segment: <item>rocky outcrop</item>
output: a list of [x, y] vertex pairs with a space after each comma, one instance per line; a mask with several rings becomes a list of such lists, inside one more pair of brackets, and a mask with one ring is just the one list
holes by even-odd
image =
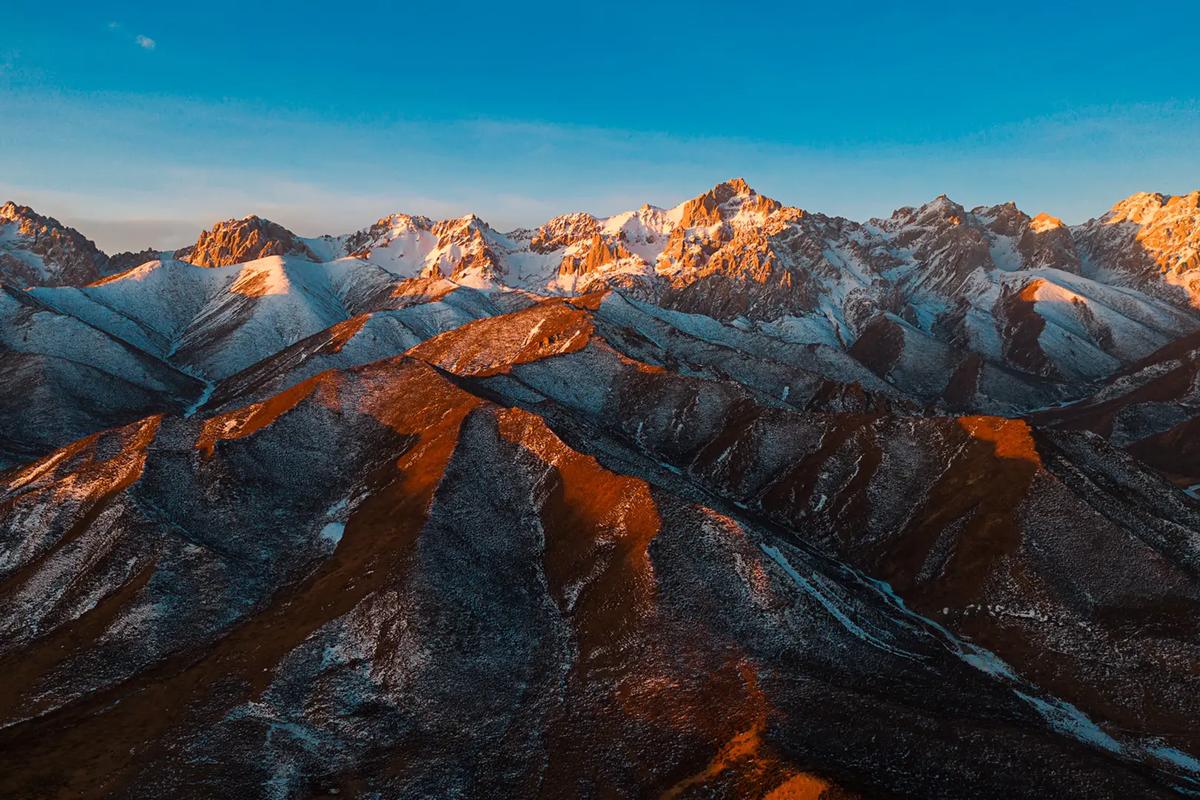
[[427, 258], [423, 277], [444, 276], [456, 281], [477, 283], [502, 280], [507, 271], [499, 251], [499, 238], [487, 223], [472, 214], [460, 218], [441, 221], [433, 225], [432, 233], [436, 240], [436, 252], [433, 258]]
[[950, 296], [961, 290], [968, 277], [976, 271], [993, 266], [988, 238], [982, 225], [970, 216], [963, 207], [943, 195], [917, 209], [907, 208], [898, 210], [882, 226], [890, 235], [888, 245], [909, 251], [915, 265], [910, 283], [913, 290]]
[[201, 233], [196, 243], [175, 253], [176, 258], [203, 267], [215, 267], [237, 264], [272, 255], [294, 255], [314, 261], [320, 260], [295, 234], [278, 224], [254, 215], [250, 215], [240, 219], [232, 219], [214, 224], [212, 228]]
[[93, 242], [74, 229], [66, 226], [54, 219], [40, 215], [27, 206], [18, 205], [10, 201], [0, 207], [0, 281], [19, 286], [42, 286], [81, 285], [98, 279], [108, 271], [108, 257], [96, 247]]
[[568, 246], [582, 240], [599, 235], [600, 225], [594, 216], [584, 213], [574, 213], [556, 217], [539, 227], [532, 235], [530, 241], [530, 250], [539, 253], [549, 253]]
[[778, 201], [758, 194], [741, 178], [735, 178], [721, 183], [703, 194], [683, 204], [679, 224], [683, 229], [715, 225], [736, 220], [743, 225], [754, 219], [762, 220], [783, 207]]
[[802, 314], [815, 309], [819, 278], [832, 268], [822, 254], [826, 243], [816, 232], [801, 209], [783, 207], [778, 201], [759, 195], [741, 179], [733, 179], [682, 205], [679, 224], [671, 233], [657, 264], [657, 271], [670, 281], [662, 302], [670, 308], [727, 319], [743, 316], [768, 320], [789, 314]]
[[136, 252], [127, 251], [115, 254], [109, 258], [108, 269], [113, 274], [124, 272], [163, 257], [163, 252], [150, 248]]
[[1073, 273], [1079, 273], [1081, 267], [1078, 253], [1070, 231], [1061, 220], [1043, 212], [1026, 221], [1019, 233], [1016, 246], [1024, 268], [1054, 268]]
[[1039, 345], [1039, 338], [1045, 327], [1045, 319], [1035, 311], [1038, 292], [1045, 284], [1044, 280], [1036, 279], [1021, 287], [1005, 287], [993, 311], [1003, 342], [1005, 360], [1018, 368], [1033, 374], [1054, 378], [1060, 377], [1053, 364]]
[[619, 241], [609, 241], [598, 234], [594, 235], [573, 252], [564, 255], [558, 271], [560, 276], [578, 276], [598, 273], [606, 267], [622, 260], [637, 258]]
[[1074, 229], [1073, 235], [1081, 251], [1086, 255], [1089, 273], [1103, 279], [1114, 279], [1153, 293], [1182, 305], [1200, 308], [1200, 190], [1189, 194], [1173, 196], [1156, 193], [1137, 193], [1114, 205], [1109, 212]]

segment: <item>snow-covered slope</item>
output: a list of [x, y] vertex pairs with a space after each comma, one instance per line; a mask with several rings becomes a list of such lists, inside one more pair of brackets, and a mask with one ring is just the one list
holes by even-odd
[[165, 356], [173, 351], [179, 338], [204, 307], [231, 284], [239, 271], [237, 267], [205, 269], [186, 262], [170, 260], [162, 261], [154, 260], [114, 276], [80, 287], [34, 288], [29, 292], [44, 303], [73, 316], [156, 355]]
[[209, 414], [212, 410], [263, 399], [327, 370], [354, 367], [403, 353], [421, 342], [481, 318], [501, 313], [488, 295], [448, 283], [444, 290], [431, 296], [393, 298], [389, 306], [352, 317], [298, 341], [222, 380], [199, 410]]
[[179, 337], [173, 358], [210, 378], [219, 379], [242, 369], [309, 335], [347, 318], [349, 313], [334, 288], [332, 271], [302, 259], [269, 256], [239, 266], [232, 281], [205, 304], [191, 320]]
[[28, 460], [74, 439], [157, 412], [180, 412], [202, 389], [201, 383], [161, 360], [73, 316], [59, 312], [18, 290], [0, 290], [0, 432], [0, 469]]
[[322, 265], [299, 257], [270, 256], [243, 264], [207, 268], [180, 261], [152, 261], [121, 274], [81, 287], [34, 288], [29, 292], [40, 301], [172, 363], [209, 378], [222, 378], [356, 313], [387, 301], [397, 282], [387, 272], [350, 258]]

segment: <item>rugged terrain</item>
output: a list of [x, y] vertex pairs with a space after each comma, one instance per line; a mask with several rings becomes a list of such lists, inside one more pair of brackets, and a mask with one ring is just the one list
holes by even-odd
[[1135, 195], [1079, 227], [1008, 204], [967, 210], [944, 197], [863, 224], [782, 205], [734, 179], [670, 210], [650, 206], [605, 218], [569, 213], [534, 229], [500, 233], [475, 216], [441, 221], [397, 213], [353, 233], [304, 238], [258, 216], [222, 222], [174, 252], [104, 255], [77, 232], [11, 203], [0, 214], [0, 469], [0, 747], [9, 756], [0, 795], [17, 797], [316, 796], [775, 797], [1174, 797], [1200, 794], [1200, 512], [1200, 455], [1190, 435], [1200, 419], [1200, 196]]

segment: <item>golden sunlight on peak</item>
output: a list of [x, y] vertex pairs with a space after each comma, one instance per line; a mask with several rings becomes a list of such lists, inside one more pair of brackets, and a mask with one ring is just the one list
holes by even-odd
[[1063, 221], [1042, 211], [1030, 220], [1030, 229], [1036, 233], [1043, 233], [1047, 231], [1063, 227]]
[[1138, 192], [1116, 203], [1110, 211], [1106, 223], [1113, 224], [1130, 221], [1140, 224], [1151, 215], [1160, 209], [1167, 200], [1166, 196], [1160, 193]]

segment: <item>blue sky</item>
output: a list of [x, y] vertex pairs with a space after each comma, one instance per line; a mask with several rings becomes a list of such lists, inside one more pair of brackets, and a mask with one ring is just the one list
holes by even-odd
[[611, 213], [648, 202], [669, 206], [735, 174], [785, 203], [865, 219], [945, 193], [968, 206], [1014, 200], [1030, 213], [1046, 210], [1074, 223], [1095, 215], [1133, 191], [1185, 192], [1200, 187], [1200, 82], [1196, 76], [1194, 35], [1200, 24], [1200, 3], [1161, 2], [1147, 12], [1130, 3], [995, 4], [807, 3], [760, 5], [724, 3], [255, 3], [155, 4], [18, 3], [6, 5], [0, 41], [0, 194], [79, 226], [107, 249], [182, 244], [214, 219], [259, 212], [306, 234], [351, 230], [395, 209], [445, 217], [474, 211], [501, 228], [532, 225], [565, 210]]

